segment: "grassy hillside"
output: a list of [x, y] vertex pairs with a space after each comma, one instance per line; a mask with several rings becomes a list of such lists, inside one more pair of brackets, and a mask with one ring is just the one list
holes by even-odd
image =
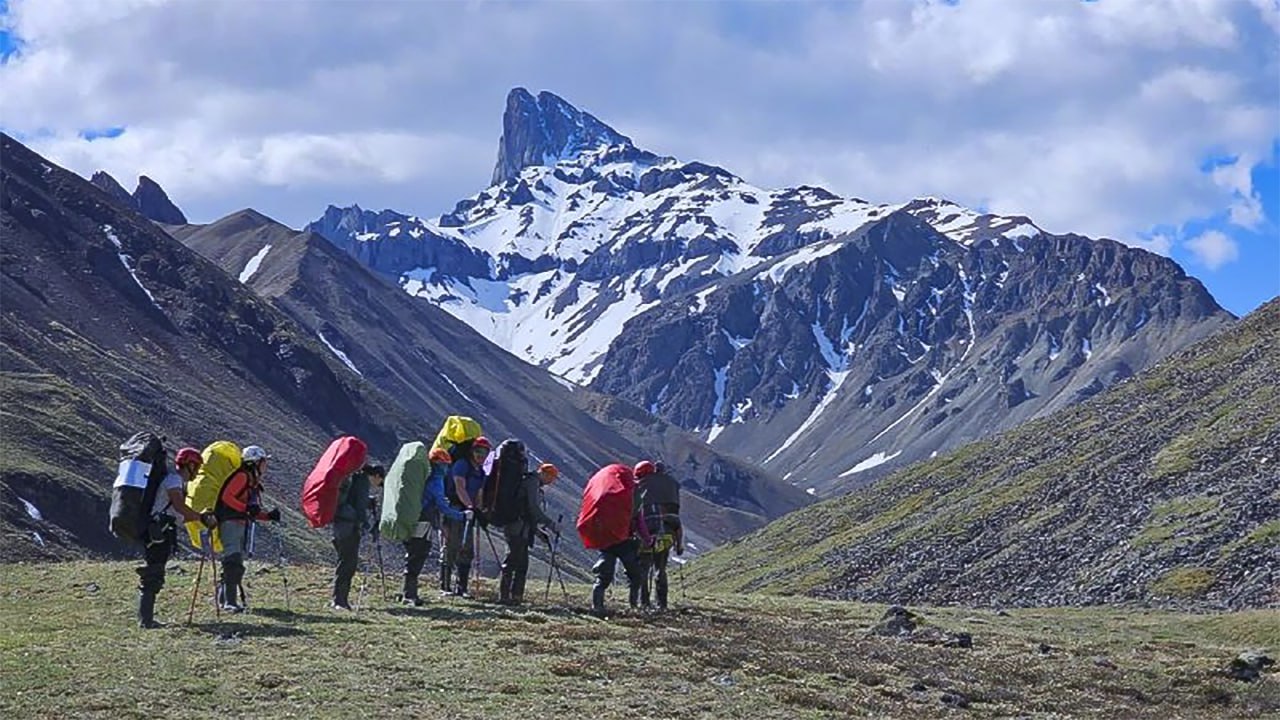
[[[284, 612], [280, 569], [250, 567], [251, 614], [218, 622], [204, 597], [194, 625], [140, 632], [131, 623], [133, 572], [128, 563], [10, 565], [0, 603], [0, 711], [7, 717], [157, 717], [161, 716], [494, 718], [521, 717], [664, 718], [1010, 717], [1249, 718], [1280, 711], [1280, 677], [1271, 672], [1251, 684], [1228, 679], [1222, 671], [1243, 648], [1280, 646], [1280, 619], [1270, 610], [1205, 616], [1107, 610], [1019, 610], [1007, 614], [951, 609], [923, 610], [926, 626], [907, 639], [870, 634], [884, 607], [786, 598], [690, 595], [666, 615], [621, 614], [602, 622], [582, 613], [585, 588], [573, 587], [574, 603], [520, 610], [452, 600], [413, 609], [377, 603], [351, 616], [323, 610], [326, 570], [288, 567], [292, 612]], [[177, 564], [159, 604], [164, 619], [184, 619], [197, 566]], [[943, 647], [936, 638], [954, 632], [971, 632], [973, 648]]]
[[863, 600], [1027, 606], [1151, 601], [1164, 604], [1239, 607], [1280, 605], [1280, 335], [1280, 300], [1273, 301], [1224, 332], [1168, 360], [1088, 402], [993, 439], [911, 467], [867, 489], [798, 511], [697, 561], [691, 576], [702, 589], [747, 589]]

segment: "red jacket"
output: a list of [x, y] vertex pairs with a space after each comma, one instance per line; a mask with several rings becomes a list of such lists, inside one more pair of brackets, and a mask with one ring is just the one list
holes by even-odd
[[248, 519], [248, 507], [253, 506], [259, 510], [253, 519], [264, 521], [269, 519], [266, 513], [261, 508], [262, 483], [243, 466], [235, 472], [225, 483], [220, 493], [217, 507], [215, 513], [220, 520], [233, 519]]

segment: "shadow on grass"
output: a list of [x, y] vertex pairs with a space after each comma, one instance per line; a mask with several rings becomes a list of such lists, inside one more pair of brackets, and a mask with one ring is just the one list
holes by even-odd
[[297, 627], [286, 625], [261, 625], [238, 622], [214, 622], [210, 623], [198, 623], [192, 626], [195, 630], [214, 636], [215, 640], [223, 642], [234, 642], [251, 637], [293, 637], [310, 636], [309, 632]]
[[368, 621], [351, 612], [309, 613], [277, 608], [262, 608], [251, 611], [253, 615], [267, 618], [281, 622], [288, 623], [323, 624], [367, 624]]

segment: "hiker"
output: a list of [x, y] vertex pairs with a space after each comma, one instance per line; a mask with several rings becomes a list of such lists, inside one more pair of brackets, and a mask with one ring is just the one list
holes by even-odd
[[154, 620], [154, 608], [157, 595], [164, 585], [167, 563], [176, 545], [176, 522], [201, 522], [205, 527], [214, 528], [218, 522], [211, 512], [202, 516], [187, 505], [185, 497], [185, 484], [193, 479], [203, 462], [199, 450], [187, 447], [178, 451], [175, 457], [175, 470], [167, 475], [161, 483], [149, 516], [149, 523], [143, 538], [145, 566], [137, 569], [139, 580], [138, 620], [140, 628], [156, 628], [164, 626]]
[[[418, 592], [419, 576], [431, 549], [430, 530], [442, 519], [465, 523], [465, 514], [449, 504], [445, 492], [445, 482], [453, 462], [447, 450], [436, 448], [430, 452], [429, 459], [431, 469], [422, 495], [420, 513], [411, 538], [404, 540], [405, 558], [405, 568], [403, 581], [402, 598], [405, 603], [420, 607], [423, 603]], [[442, 568], [446, 567], [442, 561]]]
[[680, 518], [679, 484], [663, 464], [645, 460], [636, 465], [634, 472], [637, 482], [635, 495], [636, 503], [637, 523], [643, 523], [652, 539], [651, 543], [640, 548], [640, 570], [644, 579], [640, 594], [641, 606], [650, 607], [650, 575], [654, 574], [657, 607], [664, 611], [668, 605], [668, 577], [667, 570], [670, 552], [674, 547], [677, 557], [684, 554], [683, 530]]
[[586, 548], [599, 550], [599, 558], [592, 568], [595, 579], [592, 592], [592, 612], [602, 618], [605, 614], [605, 596], [607, 588], [613, 583], [617, 562], [621, 562], [628, 579], [630, 602], [634, 608], [638, 602], [643, 577], [640, 571], [638, 553], [640, 546], [652, 544], [642, 513], [635, 513], [634, 498], [635, 483], [633, 468], [620, 464], [612, 464], [601, 469], [588, 481], [577, 523], [579, 534]]
[[336, 610], [352, 610], [349, 599], [351, 584], [358, 568], [361, 537], [372, 529], [370, 510], [372, 504], [370, 494], [371, 489], [381, 487], [387, 471], [380, 465], [367, 463], [359, 470], [352, 473], [339, 484], [337, 504], [332, 525], [333, 545], [337, 553], [332, 595], [330, 608]]
[[518, 606], [522, 604], [529, 562], [529, 550], [539, 526], [549, 535], [559, 534], [556, 524], [542, 509], [541, 488], [548, 486], [558, 478], [558, 469], [550, 463], [542, 463], [536, 472], [525, 473], [516, 494], [516, 519], [505, 524], [502, 529], [508, 548], [508, 552], [502, 563], [499, 597], [499, 604]]
[[474, 525], [486, 526], [484, 519], [477, 511], [481, 499], [486, 476], [484, 465], [492, 446], [485, 436], [475, 438], [465, 456], [455, 461], [449, 471], [446, 488], [452, 507], [463, 514], [463, 519], [459, 520], [446, 516], [443, 521], [442, 533], [443, 537], [440, 576], [442, 593], [468, 597], [468, 584], [474, 553]]
[[262, 482], [270, 456], [260, 446], [252, 445], [243, 449], [240, 465], [221, 488], [215, 510], [222, 546], [222, 586], [219, 590], [219, 603], [222, 610], [233, 614], [243, 612], [244, 608], [237, 594], [245, 572], [244, 555], [252, 549], [251, 524], [256, 521], [280, 522], [281, 514], [277, 507], [266, 513], [261, 509], [262, 493]]

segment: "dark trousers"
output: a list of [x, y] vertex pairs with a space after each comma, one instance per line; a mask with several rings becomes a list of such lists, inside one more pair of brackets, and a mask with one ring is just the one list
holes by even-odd
[[644, 579], [641, 594], [641, 603], [645, 606], [650, 606], [650, 578], [652, 573], [654, 581], [654, 590], [656, 590], [656, 600], [658, 607], [665, 609], [668, 603], [668, 576], [667, 571], [670, 553], [670, 547], [660, 551], [642, 552], [639, 557], [641, 573]]
[[529, 563], [529, 548], [532, 536], [532, 527], [521, 520], [503, 526], [503, 532], [508, 548], [508, 552], [502, 563], [502, 573], [500, 585], [500, 599], [521, 602], [524, 594]]
[[613, 582], [617, 562], [621, 562], [628, 580], [630, 604], [634, 606], [638, 603], [640, 590], [642, 586], [643, 575], [640, 570], [638, 557], [639, 541], [633, 538], [601, 550], [599, 558], [592, 568], [595, 579], [592, 597], [593, 610], [603, 610], [605, 591]]
[[419, 576], [431, 551], [431, 534], [429, 530], [421, 537], [411, 537], [403, 543], [405, 553], [404, 557], [405, 565], [402, 594], [404, 599], [412, 600], [418, 597], [418, 586]]
[[349, 599], [350, 590], [353, 579], [358, 568], [360, 537], [358, 529], [354, 527], [347, 528], [334, 524], [334, 533], [333, 544], [337, 554], [337, 563], [335, 570], [332, 602], [335, 604], [345, 606], [350, 604]]
[[173, 522], [158, 523], [153, 521], [144, 538], [144, 566], [136, 568], [139, 579], [138, 591], [144, 593], [157, 594], [165, 584], [166, 566], [176, 544], [176, 529]]

